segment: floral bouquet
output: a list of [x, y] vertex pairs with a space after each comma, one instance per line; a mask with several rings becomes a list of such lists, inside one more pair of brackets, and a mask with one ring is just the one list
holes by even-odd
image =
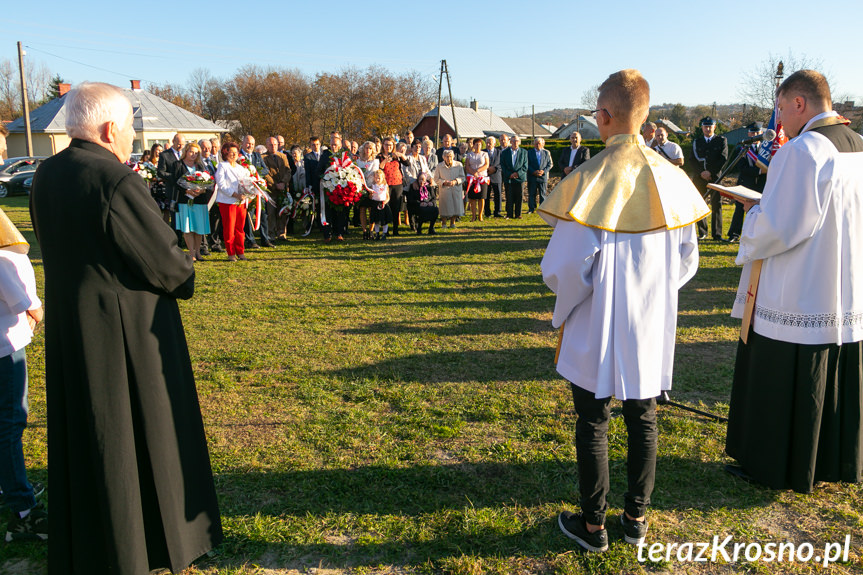
[[255, 166], [250, 164], [246, 158], [242, 157], [236, 162], [249, 171], [249, 177], [241, 180], [239, 184], [239, 190], [246, 200], [251, 200], [263, 196], [267, 201], [271, 201], [267, 193], [266, 182], [259, 174]]
[[267, 191], [266, 182], [260, 175], [255, 167], [248, 162], [243, 156], [237, 162], [249, 171], [249, 177], [241, 179], [237, 188], [245, 200], [254, 200], [255, 204], [254, 211], [254, 230], [259, 230], [262, 208], [262, 200], [275, 206], [275, 203]]
[[322, 181], [322, 185], [330, 202], [335, 205], [336, 209], [344, 210], [360, 200], [367, 188], [364, 176], [359, 167], [352, 163], [350, 156], [346, 152], [340, 157], [331, 157], [331, 164], [325, 172]]
[[157, 180], [157, 174], [156, 170], [152, 165], [146, 164], [137, 163], [132, 169], [141, 176], [145, 181], [149, 185]]
[[213, 178], [208, 172], [196, 171], [196, 172], [185, 175], [177, 180], [176, 184], [190, 192], [197, 192], [195, 193], [186, 193], [190, 207], [194, 202], [194, 198], [214, 186], [215, 182]]

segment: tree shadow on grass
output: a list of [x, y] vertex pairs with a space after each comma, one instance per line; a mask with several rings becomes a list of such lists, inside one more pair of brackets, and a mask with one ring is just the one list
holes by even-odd
[[325, 376], [343, 380], [370, 378], [393, 379], [409, 383], [480, 382], [500, 382], [503, 373], [508, 382], [543, 380], [553, 378], [555, 373], [553, 362], [555, 350], [549, 347], [522, 347], [499, 350], [484, 349], [467, 351], [420, 353], [382, 360], [372, 364], [320, 372]]
[[[382, 563], [400, 565], [421, 563], [460, 555], [540, 557], [572, 550], [571, 542], [560, 535], [553, 516], [537, 522], [521, 523], [517, 510], [545, 506], [576, 507], [578, 498], [575, 462], [546, 460], [523, 463], [463, 463], [401, 467], [370, 466], [357, 468], [265, 473], [221, 473], [216, 479], [224, 516], [241, 518], [259, 515], [319, 524], [323, 542], [289, 544], [279, 541], [246, 541], [230, 535], [226, 545], [232, 556], [215, 562], [221, 566], [243, 565], [243, 555], [263, 553], [282, 562], [269, 567], [286, 567], [285, 561], [300, 561], [312, 566], [322, 563], [334, 568], [372, 566]], [[703, 462], [681, 457], [660, 457], [657, 466], [657, 483], [651, 508], [668, 511], [697, 510], [705, 513], [716, 509], [745, 510], [769, 506], [778, 498], [780, 492], [748, 485], [722, 472], [722, 462]], [[610, 506], [620, 508], [626, 487], [625, 456], [610, 459], [611, 480]], [[377, 533], [393, 517], [403, 517], [402, 526], [391, 537]], [[613, 537], [620, 538], [619, 528], [609, 522]], [[406, 529], [409, 522], [422, 523], [422, 528]], [[422, 536], [404, 535], [419, 530]]]
[[355, 328], [343, 329], [340, 333], [355, 335], [388, 334], [425, 334], [432, 333], [438, 336], [522, 334], [526, 333], [549, 334], [552, 330], [550, 321], [530, 318], [509, 318], [505, 320], [499, 318], [489, 319], [466, 319], [419, 320], [400, 322], [395, 321], [374, 323]]

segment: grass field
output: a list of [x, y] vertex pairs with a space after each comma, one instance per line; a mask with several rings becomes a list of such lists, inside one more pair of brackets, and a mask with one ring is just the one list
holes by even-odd
[[[406, 234], [385, 243], [356, 240], [328, 245], [316, 239], [295, 239], [274, 249], [249, 252], [250, 262], [231, 264], [216, 256], [198, 265], [196, 296], [181, 305], [207, 431], [227, 541], [185, 575], [320, 573], [741, 573], [863, 573], [863, 485], [827, 484], [808, 496], [750, 486], [723, 473], [725, 425], [672, 408], [659, 408], [660, 448], [648, 543], [708, 542], [731, 535], [734, 542], [812, 542], [817, 547], [851, 538], [849, 561], [823, 568], [812, 563], [679, 562], [675, 559], [640, 562], [616, 523], [625, 490], [625, 429], [616, 403], [610, 433], [612, 487], [609, 526], [612, 548], [600, 556], [583, 555], [557, 530], [556, 514], [577, 504], [573, 411], [568, 387], [552, 367], [556, 335], [550, 325], [553, 296], [540, 280], [539, 263], [551, 231], [537, 216], [464, 225], [434, 237]], [[728, 317], [740, 271], [733, 264], [736, 247], [709, 242], [702, 245], [700, 271], [681, 293], [673, 400], [726, 415], [739, 322]], [[24, 446], [31, 480], [47, 481], [43, 337], [41, 331], [29, 348], [31, 415]], [[44, 544], [0, 544], [0, 573], [44, 574], [47, 554]], [[0, 204], [33, 241], [25, 198], [8, 198]], [[41, 286], [42, 272], [38, 244], [30, 251]]]

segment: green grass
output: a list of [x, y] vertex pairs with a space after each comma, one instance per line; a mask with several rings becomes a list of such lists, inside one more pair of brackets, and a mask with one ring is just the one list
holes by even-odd
[[[385, 243], [355, 240], [329, 246], [313, 239], [295, 239], [275, 249], [251, 251], [249, 263], [230, 264], [217, 257], [198, 265], [196, 296], [181, 306], [195, 370], [227, 541], [186, 575], [316, 573], [646, 573], [818, 572], [825, 570], [810, 564], [753, 564], [638, 562], [634, 548], [623, 544], [616, 521], [625, 488], [625, 429], [616, 403], [611, 424], [610, 552], [586, 557], [558, 532], [556, 516], [561, 509], [578, 507], [571, 392], [552, 367], [556, 335], [550, 325], [553, 296], [541, 281], [539, 263], [551, 231], [534, 215], [519, 221], [489, 220], [481, 226], [467, 223], [432, 238], [406, 234]], [[832, 566], [830, 573], [863, 573], [860, 544], [863, 521], [863, 486], [828, 484], [807, 496], [749, 486], [722, 472], [725, 425], [672, 408], [660, 408], [660, 450], [648, 542], [711, 541], [714, 535], [733, 535], [736, 541], [840, 541], [852, 533], [851, 561]], [[726, 415], [738, 324], [728, 316], [739, 276], [733, 245], [703, 244], [700, 271], [681, 293], [673, 399]], [[24, 446], [32, 480], [47, 480], [43, 338], [40, 331], [29, 349], [31, 413]], [[44, 574], [47, 548], [40, 544], [0, 544], [0, 572]], [[32, 234], [24, 198], [9, 198], [0, 203], [30, 239]], [[38, 244], [30, 251], [41, 286], [42, 272]]]

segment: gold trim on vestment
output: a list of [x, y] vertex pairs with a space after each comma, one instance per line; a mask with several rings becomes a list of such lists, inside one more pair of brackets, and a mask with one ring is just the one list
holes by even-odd
[[579, 222], [583, 225], [613, 232], [640, 233], [666, 228], [675, 229], [694, 223], [709, 214], [710, 210], [695, 187], [682, 169], [670, 163], [653, 150], [645, 146], [641, 137], [634, 134], [620, 134], [609, 138], [603, 151], [574, 170], [558, 184], [538, 209], [544, 219], [554, 226], [554, 218]]
[[0, 209], [0, 249], [6, 249], [23, 254], [27, 254], [29, 250], [29, 244], [8, 217], [2, 209]]

